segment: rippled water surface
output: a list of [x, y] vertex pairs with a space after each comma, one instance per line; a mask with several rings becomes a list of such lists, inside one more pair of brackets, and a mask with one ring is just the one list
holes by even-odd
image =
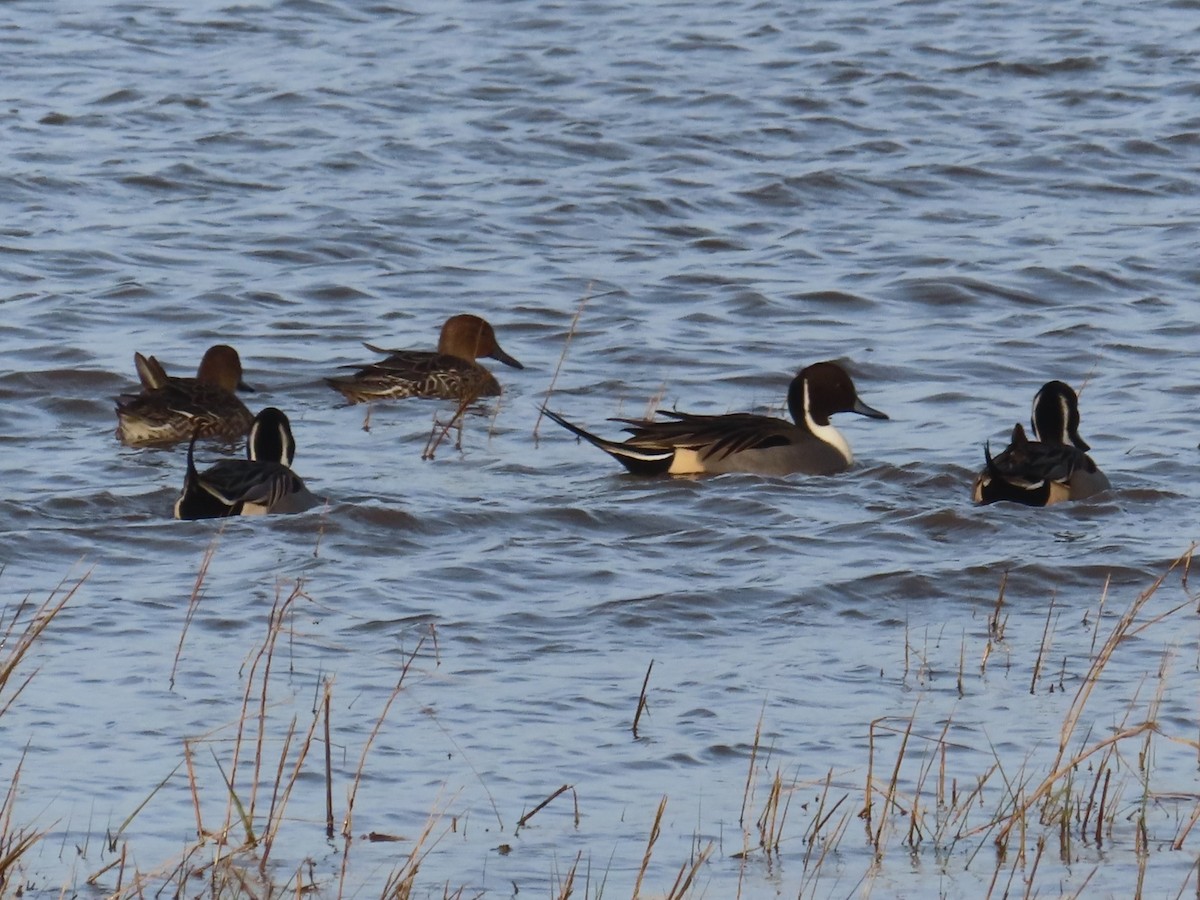
[[[299, 874], [327, 895], [377, 896], [417, 847], [416, 896], [558, 896], [576, 864], [575, 896], [666, 896], [682, 867], [695, 897], [817, 896], [1160, 895], [1195, 892], [1199, 667], [1194, 586], [1176, 569], [1138, 613], [1147, 626], [1103, 654], [1119, 616], [1197, 539], [1200, 132], [1200, 6], [1196, 2], [1066, 3], [339, 3], [269, 2], [241, 4], [6, 3], [0, 11], [0, 203], [1, 610], [19, 632], [33, 603], [85, 579], [0, 693], [0, 780], [9, 783], [24, 752], [12, 821], [48, 832], [22, 862], [21, 878], [41, 893], [113, 893], [145, 875], [210, 864], [221, 846], [211, 837], [188, 858], [198, 827], [219, 831], [233, 789], [264, 835], [280, 757], [308, 746], [273, 845], [254, 854], [280, 889]], [[220, 340], [242, 352], [252, 407], [275, 404], [290, 414], [299, 446], [296, 468], [329, 506], [297, 517], [174, 523], [185, 452], [125, 449], [114, 440], [112, 397], [136, 386], [133, 351], [153, 353], [181, 375]], [[606, 435], [649, 408], [781, 411], [790, 376], [818, 359], [840, 359], [887, 421], [838, 421], [859, 459], [844, 476], [638, 480], [537, 414], [558, 370], [551, 406]], [[431, 348], [442, 320], [463, 310], [486, 316], [523, 372], [492, 364], [506, 391], [423, 461], [432, 424], [453, 410], [416, 400], [349, 408], [320, 379], [371, 355], [359, 342]], [[1080, 388], [1084, 434], [1115, 487], [1094, 500], [1043, 511], [969, 503], [985, 439], [1001, 446], [1042, 383], [1055, 377]], [[1090, 750], [1075, 769], [1064, 831], [1030, 813], [1000, 858], [992, 848], [1006, 820], [1064, 760]], [[353, 841], [326, 840], [325, 685], [335, 830], [348, 818]], [[1107, 660], [1078, 717], [1070, 712], [1096, 658]], [[286, 608], [271, 653], [261, 655], [273, 606]], [[264, 734], [259, 795], [250, 798], [259, 722]], [[519, 826], [518, 821], [562, 785], [572, 786]], [[658, 802], [667, 798], [646, 864]]]

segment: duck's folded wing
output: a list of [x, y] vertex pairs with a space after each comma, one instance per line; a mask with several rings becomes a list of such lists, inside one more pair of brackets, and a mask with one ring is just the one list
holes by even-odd
[[1035, 488], [1047, 482], [1068, 483], [1076, 470], [1089, 468], [1090, 460], [1083, 452], [1073, 447], [1053, 445], [1037, 442], [1029, 442], [1019, 446], [1012, 446], [992, 461], [995, 471], [1008, 482], [1024, 488]]
[[233, 506], [239, 503], [252, 504], [269, 508], [291, 493], [304, 489], [304, 481], [288, 467], [274, 461], [224, 460], [206, 470], [198, 476], [198, 486], [226, 505]]
[[470, 362], [451, 355], [425, 351], [387, 351], [372, 347], [377, 352], [390, 354], [384, 359], [364, 365], [345, 365], [340, 368], [357, 369], [355, 378], [359, 380], [403, 378], [413, 380], [418, 380], [432, 373], [472, 366]]
[[734, 453], [791, 445], [796, 437], [796, 426], [782, 419], [746, 413], [719, 415], [699, 415], [670, 411], [661, 412], [670, 419], [650, 421], [629, 419], [614, 419], [627, 425], [625, 430], [631, 434], [628, 443], [639, 447], [654, 448], [684, 447], [698, 451], [702, 458], [722, 459]]

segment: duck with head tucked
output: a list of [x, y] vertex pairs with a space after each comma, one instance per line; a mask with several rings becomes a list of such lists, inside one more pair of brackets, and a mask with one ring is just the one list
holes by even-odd
[[135, 362], [142, 387], [140, 394], [122, 394], [116, 402], [118, 440], [130, 446], [165, 446], [195, 437], [237, 442], [246, 434], [253, 421], [253, 416], [235, 394], [237, 390], [253, 392], [244, 382], [240, 358], [234, 348], [224, 344], [211, 346], [203, 356], [195, 378], [169, 376], [156, 358], [135, 353]]
[[360, 367], [352, 365], [344, 368], [359, 368], [355, 374], [325, 378], [326, 382], [352, 403], [413, 397], [448, 399], [468, 402], [480, 397], [498, 396], [501, 392], [500, 384], [489, 371], [475, 361], [479, 358], [491, 358], [516, 369], [523, 369], [522, 364], [499, 347], [492, 325], [478, 316], [463, 314], [450, 317], [442, 327], [436, 351], [390, 350], [364, 343], [370, 351], [386, 355], [385, 359]]
[[888, 419], [887, 415], [862, 402], [849, 375], [836, 362], [820, 362], [804, 368], [789, 385], [788, 404], [793, 421], [756, 414], [699, 415], [661, 410], [666, 420], [613, 419], [626, 424], [632, 436], [623, 441], [604, 439], [573, 424], [560, 415], [544, 408], [544, 413], [561, 426], [613, 456], [633, 474], [646, 475], [718, 474], [736, 472], [775, 476], [797, 473], [823, 475], [846, 471], [854, 460], [845, 437], [832, 424], [829, 417], [840, 412], [852, 412], [875, 419]]
[[262, 410], [254, 420], [247, 439], [247, 459], [222, 460], [203, 472], [197, 471], [194, 460], [195, 436], [189, 445], [184, 486], [174, 508], [175, 519], [196, 519], [274, 513], [294, 513], [308, 510], [320, 502], [308, 489], [303, 480], [291, 468], [295, 453], [295, 443], [287, 416], [277, 408], [269, 407]]
[[972, 496], [976, 502], [984, 504], [1005, 500], [1035, 507], [1048, 506], [1062, 501], [1083, 499], [1108, 489], [1111, 483], [1088, 454], [1090, 447], [1079, 434], [1080, 418], [1077, 395], [1066, 383], [1057, 380], [1046, 383], [1034, 397], [1031, 420], [1034, 440], [1029, 440], [1021, 424], [1015, 424], [1009, 446], [997, 456], [992, 457], [989, 445], [985, 444], [985, 467], [973, 483]]

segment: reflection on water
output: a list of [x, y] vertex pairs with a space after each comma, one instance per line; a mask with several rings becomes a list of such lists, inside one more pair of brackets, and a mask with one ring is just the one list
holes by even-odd
[[[6, 659], [35, 602], [84, 579], [17, 671], [24, 691], [4, 685], [0, 775], [22, 765], [13, 820], [49, 830], [23, 862], [33, 890], [80, 890], [93, 872], [102, 891], [130, 890], [137, 872], [169, 880], [202, 826], [208, 840], [194, 861], [246, 842], [235, 794], [280, 886], [293, 877], [374, 894], [418, 858], [417, 895], [562, 891], [575, 864], [575, 891], [666, 895], [682, 867], [698, 896], [984, 895], [1017, 877], [1040, 893], [1180, 893], [1196, 864], [1194, 588], [1175, 570], [1129, 625], [1120, 618], [1197, 536], [1194, 532], [1195, 181], [1197, 64], [1180, 42], [1193, 26], [1184, 6], [941, 9], [909, 4], [531, 7], [478, 3], [461, 9], [288, 3], [256, 7], [124, 5], [117, 17], [17, 3], [0, 38], [8, 57], [2, 255], [0, 523]], [[133, 351], [152, 352], [179, 373], [219, 340], [238, 347], [259, 407], [276, 404], [291, 418], [305, 481], [328, 505], [301, 516], [217, 523], [169, 521], [185, 468], [183, 450], [130, 450], [115, 442], [112, 397], [135, 386]], [[891, 422], [838, 421], [859, 463], [842, 477], [635, 480], [537, 415], [553, 380], [555, 407], [582, 424], [659, 409], [781, 411], [791, 375], [818, 359], [838, 359]], [[505, 392], [423, 462], [430, 431], [452, 411], [423, 401], [346, 407], [321, 379], [363, 359], [362, 345], [430, 347], [442, 320], [459, 311], [485, 315], [526, 370], [501, 372]], [[1093, 501], [1041, 511], [968, 502], [985, 440], [999, 445], [1051, 377], [1079, 389], [1087, 439], [1115, 489]], [[355, 839], [326, 841], [326, 720], [334, 829]], [[667, 797], [644, 876], [640, 875], [661, 798]]]

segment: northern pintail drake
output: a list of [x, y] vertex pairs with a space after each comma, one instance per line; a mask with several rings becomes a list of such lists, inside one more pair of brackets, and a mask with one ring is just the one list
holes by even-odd
[[985, 467], [974, 482], [972, 493], [974, 501], [985, 504], [1005, 500], [1031, 506], [1048, 506], [1059, 502], [1086, 498], [1109, 488], [1111, 483], [1087, 453], [1090, 447], [1079, 434], [1080, 418], [1077, 395], [1068, 385], [1060, 381], [1050, 381], [1036, 393], [1033, 403], [1031, 425], [1035, 440], [1029, 440], [1021, 424], [1015, 424], [1009, 446], [995, 458], [991, 454], [989, 445], [985, 444]]
[[355, 374], [327, 378], [326, 382], [352, 403], [413, 397], [449, 399], [468, 402], [480, 397], [498, 396], [501, 392], [500, 384], [489, 371], [475, 361], [479, 358], [491, 358], [517, 369], [523, 369], [523, 365], [499, 347], [492, 325], [478, 316], [463, 314], [450, 317], [442, 327], [436, 351], [390, 350], [363, 343], [370, 351], [387, 355], [384, 360], [361, 367], [351, 365], [343, 368], [359, 368]]
[[253, 391], [244, 381], [240, 357], [232, 347], [223, 344], [210, 347], [203, 356], [195, 378], [169, 376], [156, 358], [135, 353], [135, 362], [142, 387], [140, 394], [124, 394], [117, 398], [116, 409], [118, 419], [117, 436], [121, 442], [131, 446], [167, 445], [194, 437], [238, 441], [246, 434], [255, 418], [235, 394], [236, 390]]
[[222, 460], [203, 472], [197, 472], [194, 460], [195, 436], [189, 445], [184, 487], [174, 507], [174, 516], [178, 519], [197, 519], [272, 513], [297, 513], [311, 508], [320, 502], [307, 488], [304, 482], [291, 468], [295, 453], [295, 444], [287, 416], [273, 406], [261, 411], [254, 420], [247, 439], [247, 459]]
[[788, 406], [795, 423], [779, 418], [748, 413], [701, 415], [661, 410], [666, 420], [612, 419], [627, 424], [631, 437], [621, 442], [595, 436], [546, 408], [543, 412], [561, 426], [613, 456], [632, 473], [637, 475], [747, 473], [775, 476], [797, 473], [824, 475], [845, 471], [854, 460], [844, 436], [829, 422], [832, 414], [850, 412], [877, 419], [888, 419], [887, 415], [862, 402], [849, 375], [835, 362], [819, 362], [804, 369], [792, 380], [788, 392]]

